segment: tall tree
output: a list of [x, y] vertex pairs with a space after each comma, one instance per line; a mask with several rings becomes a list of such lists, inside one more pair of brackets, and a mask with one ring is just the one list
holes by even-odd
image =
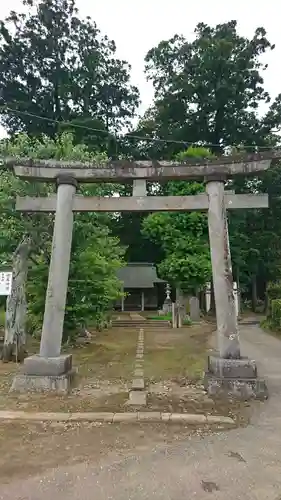
[[280, 94], [275, 100], [266, 114], [260, 117], [256, 111], [260, 103], [270, 103], [270, 97], [264, 89], [261, 72], [266, 68], [260, 57], [267, 51], [275, 49], [266, 37], [264, 28], [258, 28], [251, 40], [237, 34], [237, 21], [231, 21], [212, 27], [200, 22], [195, 29], [195, 39], [190, 43], [182, 36], [176, 35], [169, 40], [160, 42], [158, 46], [150, 50], [146, 57], [146, 70], [148, 79], [152, 81], [155, 91], [154, 105], [147, 112], [139, 124], [139, 132], [146, 133], [162, 138], [170, 138], [180, 142], [153, 145], [147, 148], [147, 154], [168, 157], [183, 149], [180, 141], [204, 144], [215, 152], [221, 152], [226, 145], [266, 145], [276, 140], [273, 131], [281, 122]]
[[[114, 42], [101, 34], [93, 20], [89, 17], [81, 20], [74, 0], [23, 0], [24, 13], [11, 12], [9, 16], [0, 23], [0, 70], [1, 76], [0, 91], [2, 122], [9, 132], [25, 131], [30, 135], [46, 134], [54, 137], [64, 124], [60, 126], [52, 121], [65, 122], [77, 133], [77, 140], [99, 145], [103, 152], [108, 143], [107, 134], [91, 131], [91, 127], [115, 133], [129, 123], [135, 112], [139, 99], [139, 91], [130, 84], [130, 67], [126, 62], [115, 58], [116, 47]], [[44, 120], [39, 120], [33, 115], [43, 116]]]

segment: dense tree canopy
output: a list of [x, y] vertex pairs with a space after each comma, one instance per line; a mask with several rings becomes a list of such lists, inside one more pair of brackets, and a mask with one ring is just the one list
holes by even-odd
[[[223, 147], [231, 145], [267, 144], [273, 140], [272, 131], [281, 123], [280, 106], [280, 96], [273, 102], [268, 112], [260, 118], [257, 111], [260, 104], [269, 102], [270, 98], [263, 86], [262, 70], [267, 69], [259, 57], [275, 47], [267, 40], [264, 28], [257, 29], [252, 40], [238, 35], [236, 20], [212, 27], [200, 22], [195, 29], [195, 39], [189, 43], [183, 36], [175, 35], [172, 39], [163, 41], [149, 51], [146, 57], [146, 70], [148, 78], [153, 82], [155, 93], [154, 102], [139, 125], [140, 132], [152, 133], [157, 137], [170, 137], [179, 141], [205, 144], [214, 151], [222, 152]], [[169, 157], [183, 148], [180, 144], [167, 143], [149, 147], [148, 154], [160, 154]]]
[[[117, 133], [134, 115], [139, 96], [138, 90], [130, 84], [130, 67], [126, 62], [115, 58], [115, 42], [101, 35], [95, 23], [88, 17], [84, 20], [80, 19], [73, 0], [22, 0], [26, 12], [18, 13], [12, 11], [8, 17], [0, 23], [0, 95], [2, 107], [2, 121], [11, 133], [24, 131], [31, 135], [44, 133], [53, 137], [62, 127], [56, 121], [75, 125], [75, 133], [79, 142], [86, 142], [93, 147], [98, 145], [105, 151], [107, 147], [107, 134], [86, 130], [94, 128]], [[45, 118], [38, 128], [38, 120], [31, 115], [38, 115]]]

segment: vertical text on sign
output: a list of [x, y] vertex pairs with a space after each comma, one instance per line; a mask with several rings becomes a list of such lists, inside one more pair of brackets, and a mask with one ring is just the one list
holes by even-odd
[[0, 272], [0, 295], [3, 296], [7, 296], [11, 294], [12, 286], [12, 272], [11, 272], [4, 271]]

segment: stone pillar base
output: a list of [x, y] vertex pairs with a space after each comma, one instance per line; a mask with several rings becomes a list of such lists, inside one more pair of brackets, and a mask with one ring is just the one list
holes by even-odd
[[204, 382], [204, 386], [210, 396], [215, 396], [234, 397], [241, 400], [257, 399], [264, 400], [268, 398], [268, 392], [265, 380], [258, 378], [257, 373], [256, 362], [247, 358], [233, 359], [225, 359], [221, 358], [217, 355], [211, 355], [208, 359], [208, 368], [205, 373]]
[[69, 393], [73, 384], [74, 378], [76, 372], [72, 367], [72, 355], [63, 355], [56, 357], [45, 358], [38, 355], [34, 355], [25, 359], [20, 373], [15, 376], [10, 391], [27, 392], [31, 391], [36, 392], [44, 392]]

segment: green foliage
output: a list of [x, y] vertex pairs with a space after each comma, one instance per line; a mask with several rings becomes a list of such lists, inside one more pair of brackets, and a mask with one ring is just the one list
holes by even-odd
[[172, 319], [172, 315], [171, 313], [167, 313], [166, 315], [148, 316], [148, 319], [153, 320], [164, 320], [171, 321]]
[[274, 281], [276, 282], [272, 282], [268, 283], [266, 292], [268, 308], [267, 315], [270, 319], [272, 315], [272, 304], [274, 300], [281, 300], [281, 282], [279, 281]]
[[277, 282], [270, 282], [267, 287], [267, 293], [269, 300], [280, 299], [281, 299], [281, 282], [279, 281]]
[[[260, 116], [257, 110], [259, 105], [271, 101], [263, 86], [262, 71], [267, 68], [260, 57], [267, 52], [274, 49], [266, 37], [264, 28], [258, 28], [251, 40], [237, 34], [237, 21], [231, 21], [212, 27], [200, 22], [196, 27], [194, 40], [190, 42], [182, 36], [176, 35], [170, 39], [161, 41], [158, 46], [151, 49], [146, 56], [146, 70], [148, 78], [152, 81], [155, 91], [154, 103], [140, 122], [138, 128], [138, 134], [152, 134], [156, 137], [172, 137], [178, 141], [185, 141], [209, 145], [213, 151], [222, 151], [224, 146], [252, 144], [268, 144], [277, 139], [273, 131], [281, 122], [281, 96], [278, 96], [264, 116]], [[148, 144], [146, 151], [150, 156], [169, 158], [182, 149], [181, 143], [169, 143]]]
[[[48, 0], [43, 2], [39, 0], [23, 0], [24, 13], [10, 12], [9, 16], [0, 23], [0, 71], [1, 75], [0, 90], [3, 122], [10, 132], [26, 131], [30, 135], [37, 136], [43, 133], [52, 136], [67, 129], [75, 131], [75, 142], [83, 142], [101, 151], [108, 151], [108, 133], [92, 132], [90, 128], [95, 128], [104, 132], [108, 131], [115, 132], [129, 123], [130, 118], [134, 115], [139, 98], [138, 89], [130, 84], [130, 67], [126, 62], [115, 57], [116, 47], [114, 42], [101, 34], [96, 25], [89, 17], [81, 20], [74, 0]], [[38, 119], [32, 115], [38, 115], [46, 118], [38, 123]], [[51, 121], [56, 119], [60, 124]], [[89, 130], [78, 128], [82, 126]]]
[[[143, 221], [143, 234], [155, 242], [159, 244], [163, 252], [164, 256], [158, 266], [158, 270], [161, 276], [175, 285], [180, 285], [184, 291], [194, 293], [194, 291], [204, 285], [210, 279], [211, 271], [209, 251], [207, 221], [206, 214], [199, 212], [184, 213], [168, 212], [151, 214]], [[176, 181], [171, 181], [166, 184], [163, 190], [166, 195], [187, 195], [199, 193], [204, 190], [204, 185], [196, 182]], [[186, 158], [193, 158], [212, 157], [210, 151], [204, 148], [189, 148], [186, 152], [181, 152], [177, 159], [182, 161]]]
[[[109, 235], [110, 215], [95, 213], [80, 213], [75, 216], [73, 236], [72, 255], [65, 321], [65, 336], [76, 333], [79, 325], [85, 324], [89, 320], [98, 327], [102, 327], [111, 311], [113, 303], [120, 295], [120, 283], [116, 277], [116, 270], [123, 265], [124, 248], [120, 247], [118, 238]], [[1, 178], [0, 191], [1, 208], [0, 231], [1, 238], [0, 261], [5, 259], [12, 260], [12, 253], [24, 235], [28, 234], [32, 240], [32, 250], [27, 288], [29, 317], [28, 322], [29, 331], [34, 331], [42, 324], [50, 258], [53, 223], [53, 215], [44, 214], [20, 215], [14, 210], [14, 199], [17, 194], [31, 194], [35, 195], [46, 194], [52, 190], [51, 186], [38, 183], [31, 183], [20, 181], [8, 170], [4, 170], [4, 174]], [[75, 145], [73, 136], [67, 132], [54, 139], [43, 137], [42, 141], [21, 134], [12, 141], [2, 141], [0, 152], [1, 156], [29, 157], [41, 159], [52, 158], [85, 161], [91, 160], [106, 161], [106, 155], [91, 153], [85, 145]], [[84, 185], [81, 189], [82, 193], [88, 195], [110, 195], [116, 188], [109, 184], [101, 185]]]
[[273, 299], [271, 302], [271, 310], [270, 325], [273, 330], [280, 331], [281, 329], [281, 299]]

